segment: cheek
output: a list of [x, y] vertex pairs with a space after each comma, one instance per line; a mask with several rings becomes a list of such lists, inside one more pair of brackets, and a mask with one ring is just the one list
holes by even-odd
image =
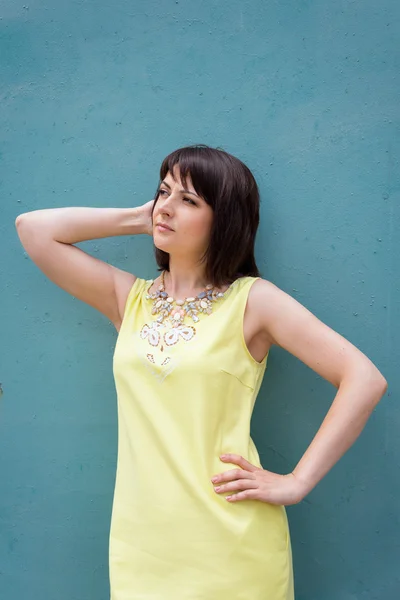
[[191, 223], [185, 233], [185, 237], [189, 243], [193, 247], [197, 247], [201, 248], [208, 243], [209, 238], [210, 234], [210, 226], [208, 222], [203, 220], [199, 220]]
[[208, 237], [210, 233], [212, 222], [212, 216], [206, 213], [207, 214], [202, 214], [196, 215], [196, 218], [191, 219], [187, 224], [188, 231], [189, 231], [198, 238], [202, 238], [203, 239]]

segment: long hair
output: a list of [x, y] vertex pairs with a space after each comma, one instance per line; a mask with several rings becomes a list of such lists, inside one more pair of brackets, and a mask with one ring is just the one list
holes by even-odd
[[[153, 210], [159, 197], [161, 182], [168, 173], [173, 177], [173, 167], [178, 164], [181, 181], [186, 187], [186, 179], [189, 174], [196, 193], [200, 196], [212, 207], [214, 215], [208, 248], [202, 258], [205, 263], [206, 278], [218, 288], [226, 283], [231, 283], [240, 276], [260, 276], [254, 256], [255, 239], [259, 223], [259, 210], [260, 200], [258, 187], [255, 179], [249, 168], [239, 159], [219, 148], [212, 148], [202, 143], [177, 149], [166, 156], [160, 167], [160, 181], [157, 188]], [[165, 270], [169, 271], [169, 254], [155, 247], [155, 256], [159, 271]]]

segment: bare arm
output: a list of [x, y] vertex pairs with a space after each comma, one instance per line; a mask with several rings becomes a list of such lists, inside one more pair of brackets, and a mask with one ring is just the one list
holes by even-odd
[[322, 322], [303, 305], [270, 282], [262, 280], [257, 285], [253, 298], [253, 309], [259, 317], [263, 329], [272, 343], [285, 349], [323, 377], [338, 389], [332, 405], [310, 445], [293, 471], [296, 478], [301, 484], [301, 497], [307, 495], [352, 445], [361, 433], [373, 410], [387, 390], [388, 385], [386, 379], [370, 359], [349, 341]]
[[121, 235], [152, 234], [151, 217], [152, 200], [141, 207], [129, 208], [107, 208], [71, 207], [37, 210], [19, 215], [16, 220], [16, 227], [21, 243], [32, 260], [45, 274], [54, 283], [72, 295], [92, 306], [101, 312], [118, 328], [123, 316], [124, 307], [119, 299], [124, 298], [136, 279], [134, 275], [113, 266], [88, 254], [73, 244], [83, 241]]

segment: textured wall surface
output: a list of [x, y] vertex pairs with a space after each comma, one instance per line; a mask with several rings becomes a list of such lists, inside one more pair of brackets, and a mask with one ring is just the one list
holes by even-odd
[[[23, 252], [13, 224], [18, 214], [40, 208], [81, 205], [129, 207], [152, 199], [157, 185], [159, 165], [166, 154], [178, 147], [198, 142], [221, 147], [245, 161], [257, 177], [262, 198], [262, 219], [257, 242], [257, 258], [263, 276], [281, 287], [366, 353], [388, 379], [389, 389], [354, 446], [300, 505], [288, 507], [294, 557], [296, 600], [394, 600], [400, 597], [399, 451], [400, 273], [399, 5], [395, 0], [315, 1], [308, 0], [224, 2], [173, 1], [33, 0], [26, 4], [3, 0], [0, 9], [1, 300], [0, 363], [0, 597], [16, 600], [106, 600], [108, 596], [108, 534], [116, 460], [116, 400], [111, 363], [117, 332], [104, 317], [64, 292], [46, 278]], [[335, 389], [293, 356], [274, 346], [253, 417], [252, 433], [265, 467], [283, 473], [292, 471], [313, 437], [333, 400]], [[151, 238], [125, 236], [81, 243], [80, 248], [145, 278], [156, 276]]]

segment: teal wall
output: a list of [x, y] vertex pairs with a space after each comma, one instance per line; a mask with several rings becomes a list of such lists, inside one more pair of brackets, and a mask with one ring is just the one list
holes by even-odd
[[[29, 5], [3, 0], [0, 10], [1, 126], [1, 233], [0, 480], [0, 597], [16, 600], [108, 600], [108, 534], [116, 461], [116, 400], [111, 361], [117, 333], [104, 317], [49, 282], [23, 251], [13, 225], [17, 214], [41, 208], [83, 205], [129, 207], [152, 199], [162, 158], [173, 149], [193, 142], [221, 146], [247, 163], [257, 177], [262, 197], [262, 219], [257, 244], [257, 257], [263, 276], [284, 289], [365, 352], [380, 367], [390, 387], [354, 446], [300, 505], [288, 507], [294, 557], [296, 600], [395, 600], [400, 596], [399, 561], [400, 427], [399, 390], [400, 333], [399, 270], [399, 175], [400, 7], [395, 0], [316, 1], [307, 0], [235, 2], [92, 0], [30, 0]], [[283, 473], [292, 470], [313, 438], [337, 390], [291, 355], [273, 346], [252, 422], [252, 433], [265, 467]], [[81, 243], [80, 247], [107, 261], [145, 278], [156, 274], [150, 238], [125, 236]]]

